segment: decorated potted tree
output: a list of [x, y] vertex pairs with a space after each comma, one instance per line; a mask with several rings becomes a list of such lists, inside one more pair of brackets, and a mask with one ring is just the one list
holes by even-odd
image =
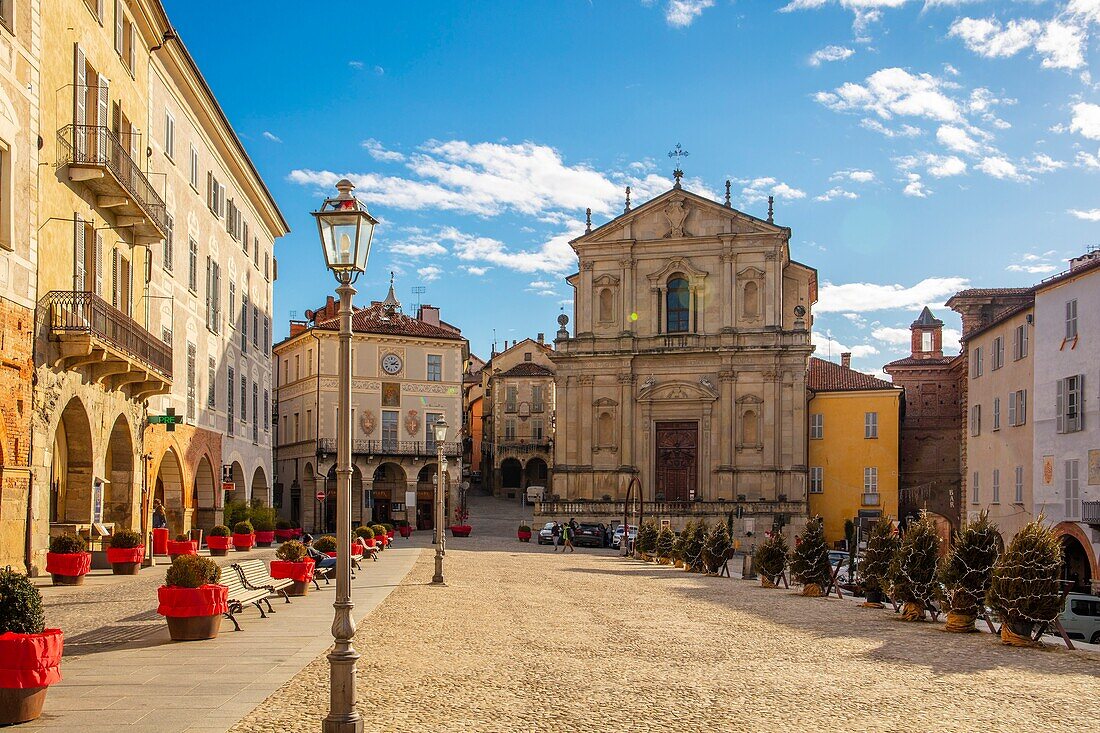
[[254, 507], [251, 511], [251, 521], [254, 528], [254, 533], [255, 543], [257, 547], [266, 548], [271, 546], [275, 540], [275, 519], [276, 513], [274, 508], [264, 506]]
[[663, 526], [657, 535], [655, 549], [655, 554], [659, 562], [663, 564], [671, 564], [675, 553], [676, 537], [670, 526]]
[[792, 550], [790, 556], [790, 565], [792, 578], [803, 584], [802, 596], [821, 597], [823, 593], [823, 588], [830, 578], [830, 566], [827, 547], [824, 534], [823, 521], [820, 516], [815, 516], [808, 521], [800, 542]]
[[890, 566], [900, 545], [900, 539], [895, 530], [892, 520], [886, 516], [882, 516], [874, 525], [868, 540], [864, 558], [859, 568], [861, 583], [866, 599], [862, 606], [872, 608], [884, 608], [884, 596], [889, 586]]
[[144, 558], [145, 548], [140, 534], [132, 530], [119, 530], [111, 535], [107, 552], [107, 558], [112, 566], [112, 573], [116, 575], [136, 575]]
[[413, 528], [411, 524], [406, 520], [399, 520], [397, 523], [397, 528], [400, 535], [404, 538], [408, 539], [411, 535]]
[[517, 537], [521, 542], [529, 542], [532, 535], [532, 531], [530, 526], [526, 524], [522, 524], [518, 526]]
[[948, 610], [945, 631], [960, 633], [976, 632], [975, 621], [984, 606], [986, 596], [990, 586], [993, 568], [997, 558], [999, 533], [995, 524], [989, 521], [987, 513], [983, 511], [976, 522], [968, 522], [957, 532], [954, 545], [950, 553], [941, 560], [939, 572], [942, 597]]
[[295, 540], [288, 540], [280, 545], [276, 552], [277, 559], [270, 562], [270, 575], [276, 579], [288, 579], [293, 581], [293, 585], [285, 590], [289, 596], [305, 596], [309, 591], [309, 586], [314, 577], [315, 561], [307, 555], [307, 550], [302, 542]]
[[657, 536], [658, 532], [655, 523], [651, 520], [644, 520], [638, 531], [635, 546], [635, 552], [639, 559], [647, 562], [651, 560], [656, 548]]
[[687, 543], [694, 530], [694, 521], [689, 519], [682, 530], [676, 537], [672, 555], [674, 567], [680, 568], [684, 568], [684, 551]]
[[61, 680], [60, 667], [63, 645], [63, 636], [60, 629], [46, 629], [41, 596], [28, 577], [7, 568], [0, 570], [0, 726], [25, 722], [38, 718], [41, 714], [48, 686]]
[[53, 585], [82, 585], [85, 577], [91, 567], [91, 554], [86, 551], [86, 544], [83, 538], [76, 535], [64, 534], [52, 538], [47, 554], [46, 571], [51, 574]]
[[455, 510], [455, 522], [451, 527], [452, 536], [457, 537], [468, 537], [472, 531], [472, 527], [467, 523], [468, 513], [464, 507], [460, 507]]
[[370, 527], [374, 534], [375, 543], [379, 550], [385, 549], [389, 544], [389, 538], [384, 526], [380, 524], [375, 524]]
[[901, 544], [891, 564], [890, 573], [893, 598], [903, 603], [901, 618], [907, 621], [923, 621], [938, 591], [936, 574], [939, 555], [940, 540], [932, 517], [926, 512], [922, 512], [918, 520], [909, 524], [902, 538]]
[[753, 564], [759, 575], [762, 587], [773, 588], [777, 586], [780, 577], [784, 571], [787, 562], [788, 546], [784, 536], [781, 532], [775, 531], [767, 534], [761, 544], [756, 548], [753, 558]]
[[231, 545], [231, 531], [226, 525], [217, 525], [211, 529], [210, 533], [206, 536], [206, 542], [211, 556], [220, 557], [226, 556]]
[[706, 537], [703, 550], [703, 562], [705, 570], [708, 575], [718, 575], [728, 559], [733, 546], [726, 523], [720, 521], [715, 523]]
[[198, 541], [190, 540], [189, 536], [184, 534], [178, 534], [175, 539], [167, 541], [167, 552], [173, 561], [178, 557], [184, 555], [196, 555], [198, 548]]
[[233, 546], [236, 551], [250, 551], [255, 544], [256, 538], [253, 525], [250, 520], [244, 520], [236, 523], [233, 528], [232, 541]]
[[219, 585], [220, 569], [211, 559], [193, 555], [182, 555], [174, 560], [167, 571], [165, 585], [158, 588], [158, 613], [166, 617], [171, 639], [177, 641], [188, 641], [212, 639], [218, 635], [222, 616], [228, 611], [227, 586]]
[[1061, 541], [1045, 523], [1042, 514], [1036, 520], [1029, 523], [1015, 535], [1006, 551], [998, 560], [994, 568], [990, 590], [988, 595], [990, 603], [1002, 620], [1001, 639], [1004, 644], [1016, 646], [1040, 646], [1034, 639], [1035, 625], [1051, 623], [1061, 612], [1061, 593], [1058, 579], [1062, 561]]
[[704, 572], [703, 552], [706, 538], [709, 532], [709, 526], [705, 520], [701, 520], [693, 526], [690, 536], [685, 540], [684, 551], [684, 569], [689, 572]]

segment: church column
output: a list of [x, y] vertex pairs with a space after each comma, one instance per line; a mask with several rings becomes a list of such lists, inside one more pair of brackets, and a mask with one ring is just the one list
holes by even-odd
[[634, 332], [634, 323], [630, 317], [632, 313], [636, 310], [634, 302], [634, 293], [633, 270], [634, 262], [632, 258], [624, 258], [619, 261], [621, 272], [619, 294], [621, 301], [621, 310], [622, 324], [621, 332]]
[[719, 429], [720, 441], [719, 460], [721, 466], [732, 466], [735, 462], [733, 458], [734, 447], [733, 440], [733, 426], [735, 415], [734, 383], [736, 379], [736, 372], [731, 369], [726, 369], [719, 372], [720, 403], [719, 408]]
[[720, 330], [725, 331], [731, 330], [734, 324], [733, 308], [736, 297], [733, 280], [733, 264], [734, 256], [732, 251], [724, 251], [721, 256], [721, 285], [720, 289], [721, 297]]
[[592, 375], [584, 375], [579, 378], [581, 386], [578, 407], [580, 411], [579, 420], [580, 431], [585, 441], [583, 450], [580, 460], [586, 465], [591, 465], [593, 461], [593, 426], [592, 422], [593, 414], [593, 385], [596, 378]]
[[654, 334], [659, 335], [663, 333], [663, 318], [664, 296], [664, 288], [660, 286], [651, 288], [655, 303], [654, 311], [655, 315], [655, 321], [653, 331]]
[[775, 326], [781, 323], [780, 315], [782, 291], [781, 274], [778, 267], [777, 252], [773, 250], [765, 253], [765, 291], [764, 310], [765, 326]]
[[763, 372], [763, 396], [764, 402], [763, 409], [764, 419], [760, 424], [761, 433], [764, 447], [763, 458], [769, 464], [774, 492], [770, 499], [775, 500], [774, 493], [778, 493], [779, 484], [775, 469], [778, 464], [778, 448], [782, 427], [779, 422], [782, 411], [777, 385], [778, 375], [774, 368]]
[[593, 318], [592, 314], [593, 306], [592, 300], [593, 296], [593, 272], [594, 262], [590, 260], [581, 263], [581, 282], [577, 299], [577, 311], [575, 315], [578, 321], [577, 333], [589, 333], [593, 332]]
[[633, 396], [634, 374], [619, 374], [620, 394], [620, 425], [619, 444], [619, 464], [628, 466], [633, 465], [635, 450], [634, 412], [636, 404]]

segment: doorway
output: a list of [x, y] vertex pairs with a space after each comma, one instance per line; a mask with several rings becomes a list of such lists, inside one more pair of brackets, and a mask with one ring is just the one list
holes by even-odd
[[655, 499], [669, 501], [694, 501], [696, 494], [698, 447], [698, 423], [686, 421], [656, 423], [656, 468]]

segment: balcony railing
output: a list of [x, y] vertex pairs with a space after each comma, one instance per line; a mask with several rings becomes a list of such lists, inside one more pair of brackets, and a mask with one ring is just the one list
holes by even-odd
[[48, 327], [51, 337], [63, 334], [87, 334], [115, 348], [170, 380], [172, 376], [173, 359], [171, 346], [153, 335], [131, 318], [94, 293], [79, 291], [52, 291], [45, 296], [39, 304], [40, 312], [48, 321]]
[[[789, 514], [805, 513], [806, 507], [805, 502], [777, 501], [645, 501], [643, 507], [645, 516], [698, 516], [727, 515], [740, 507], [743, 516], [784, 513]], [[624, 501], [550, 501], [535, 502], [535, 515], [571, 516], [576, 515], [591, 516], [622, 517], [625, 509], [634, 511], [638, 504], [632, 501], [630, 507], [624, 507]]]
[[[354, 455], [379, 455], [426, 457], [433, 457], [437, 455], [436, 444], [419, 441], [398, 441], [357, 439], [352, 441], [352, 451]], [[335, 454], [337, 449], [337, 442], [335, 438], [319, 438], [317, 442], [317, 452], [321, 454]], [[455, 442], [446, 442], [444, 446], [444, 456], [458, 456], [461, 452], [461, 446]]]
[[[123, 212], [143, 215], [150, 223], [146, 226], [135, 225], [140, 234], [162, 238], [166, 236], [168, 231], [166, 207], [164, 200], [156, 191], [149, 180], [131, 156], [128, 147], [120, 142], [119, 135], [106, 126], [73, 124], [61, 128], [57, 135], [58, 150], [57, 167], [67, 165], [75, 169], [96, 168], [108, 173], [133, 202], [137, 211]], [[114, 187], [97, 182], [93, 179], [82, 179], [91, 187], [101, 193], [112, 194]]]
[[1100, 501], [1082, 501], [1082, 522], [1095, 526], [1100, 527]]
[[485, 441], [482, 444], [483, 451], [490, 452], [507, 452], [524, 454], [529, 453], [549, 452], [551, 449], [551, 445], [548, 439], [505, 439], [497, 442]]

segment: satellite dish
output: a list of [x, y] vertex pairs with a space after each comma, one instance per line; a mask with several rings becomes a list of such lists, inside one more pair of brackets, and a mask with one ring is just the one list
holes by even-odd
[[304, 314], [307, 320], [313, 320], [314, 318], [314, 311], [310, 310], [306, 310], [305, 309]]

